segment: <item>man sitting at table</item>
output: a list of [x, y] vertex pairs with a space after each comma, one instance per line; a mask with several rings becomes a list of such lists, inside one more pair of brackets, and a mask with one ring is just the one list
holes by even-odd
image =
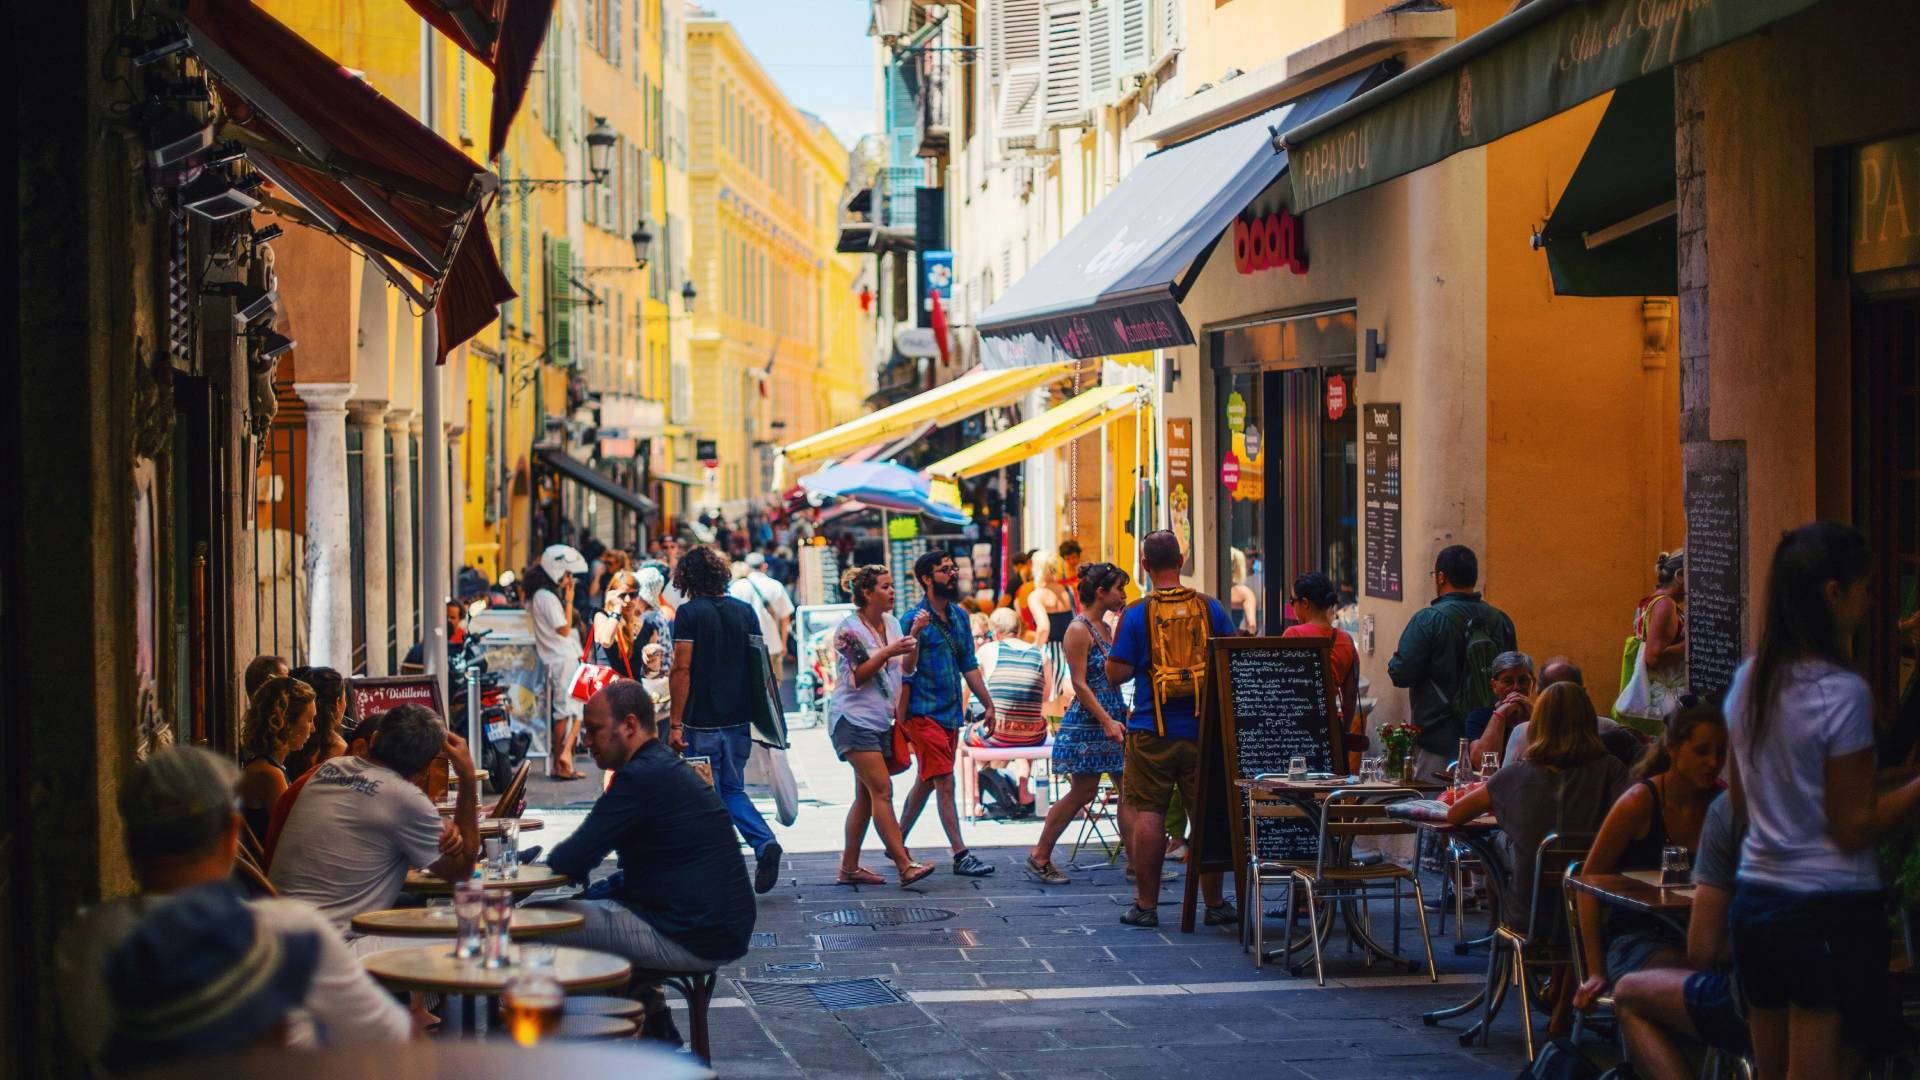
[[[123, 785], [118, 800], [125, 842], [140, 895], [105, 902], [84, 911], [55, 945], [56, 986], [70, 1037], [81, 1054], [90, 1060], [100, 1057], [115, 1019], [105, 979], [106, 959], [157, 909], [173, 896], [225, 885], [233, 872], [239, 843], [239, 818], [234, 801], [239, 772], [229, 760], [195, 746], [173, 746], [155, 752]], [[406, 1010], [374, 983], [342, 943], [340, 935], [318, 910], [302, 901], [281, 898], [238, 902], [262, 932], [284, 937], [310, 935], [316, 940], [312, 977], [290, 1018], [287, 1033], [291, 1046], [402, 1042], [412, 1034]], [[230, 1001], [202, 1010], [216, 1015]]]
[[652, 698], [638, 682], [618, 679], [595, 695], [584, 708], [584, 741], [596, 764], [610, 773], [612, 780], [575, 833], [554, 846], [547, 861], [552, 870], [584, 883], [610, 852], [617, 853], [620, 870], [561, 907], [585, 916], [584, 928], [555, 938], [559, 943], [616, 952], [639, 971], [634, 995], [647, 1004], [646, 1036], [680, 1042], [658, 984], [644, 982], [644, 972], [706, 972], [746, 954], [757, 911], [754, 896], [734, 834], [732, 817], [715, 789], [658, 738]]
[[[1693, 871], [1694, 894], [1687, 936], [1687, 967], [1645, 969], [1622, 976], [1614, 986], [1615, 1008], [1627, 1054], [1635, 1069], [1649, 1078], [1686, 1078], [1695, 1074], [1678, 1040], [1695, 1039], [1723, 1051], [1744, 1056], [1751, 1053], [1749, 1030], [1734, 1001], [1728, 917], [1740, 854], [1748, 826], [1724, 792], [1710, 805], [1700, 835]], [[1577, 992], [1575, 1004], [1584, 1008], [1603, 987], [1590, 981]]]
[[[365, 757], [340, 757], [320, 765], [293, 805], [278, 838], [269, 875], [279, 893], [314, 903], [344, 930], [354, 915], [393, 907], [410, 869], [422, 868], [449, 881], [465, 880], [472, 871], [478, 847], [478, 808], [475, 770], [465, 741], [450, 733], [438, 715], [421, 705], [397, 705], [381, 718], [378, 735]], [[426, 770], [449, 761], [459, 780], [453, 835], [446, 832], [441, 815], [420, 784]], [[385, 947], [387, 942], [352, 937], [352, 947], [360, 953]]]

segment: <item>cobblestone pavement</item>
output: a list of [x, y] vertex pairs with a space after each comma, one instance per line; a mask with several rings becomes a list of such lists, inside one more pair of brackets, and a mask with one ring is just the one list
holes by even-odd
[[[1468, 999], [1485, 969], [1484, 951], [1456, 957], [1451, 936], [1435, 938], [1441, 983], [1379, 964], [1369, 968], [1337, 938], [1329, 954], [1326, 988], [1270, 965], [1257, 973], [1233, 930], [1177, 931], [1180, 882], [1163, 886], [1163, 925], [1158, 932], [1124, 927], [1117, 920], [1131, 896], [1119, 870], [1074, 871], [1071, 885], [1045, 889], [1022, 873], [1022, 848], [975, 849], [999, 867], [995, 877], [974, 882], [941, 870], [915, 889], [837, 886], [832, 854], [790, 855], [778, 888], [761, 898], [755, 948], [739, 963], [725, 968], [711, 1016], [715, 1066], [721, 1077], [1004, 1077], [1052, 1080], [1172, 1077], [1193, 1066], [1241, 1068], [1248, 1077], [1512, 1076], [1524, 1063], [1516, 1006], [1497, 1020], [1490, 1048], [1461, 1049], [1456, 1038], [1466, 1021], [1425, 1028], [1418, 1014]], [[747, 1001], [748, 983], [792, 983], [872, 979], [905, 1000], [855, 1009]], [[831, 911], [878, 915], [903, 906], [952, 913], [935, 921], [880, 928], [834, 923]], [[1403, 913], [1403, 943], [1411, 956], [1419, 947], [1411, 905]], [[1376, 931], [1391, 934], [1387, 905], [1376, 905]]]

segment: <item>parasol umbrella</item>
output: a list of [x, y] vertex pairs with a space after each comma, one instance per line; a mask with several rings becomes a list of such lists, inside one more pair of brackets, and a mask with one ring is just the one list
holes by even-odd
[[961, 525], [970, 523], [971, 518], [958, 508], [932, 500], [928, 478], [915, 471], [891, 462], [860, 461], [832, 465], [801, 479], [801, 486], [812, 492], [825, 496], [856, 499], [870, 506], [898, 512], [923, 514], [948, 524]]

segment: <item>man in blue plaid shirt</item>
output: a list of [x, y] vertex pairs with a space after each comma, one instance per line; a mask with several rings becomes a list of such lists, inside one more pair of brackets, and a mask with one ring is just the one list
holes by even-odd
[[985, 878], [996, 868], [971, 854], [962, 839], [952, 780], [961, 728], [966, 718], [966, 694], [969, 689], [983, 704], [989, 726], [996, 712], [977, 662], [968, 614], [958, 605], [959, 587], [955, 563], [947, 552], [931, 551], [919, 557], [912, 571], [923, 592], [923, 600], [907, 613], [909, 626], [919, 641], [917, 667], [907, 680], [908, 714], [902, 725], [919, 763], [916, 781], [906, 798], [901, 819], [903, 837], [910, 832], [931, 793], [938, 792], [938, 812], [952, 850], [955, 875]]

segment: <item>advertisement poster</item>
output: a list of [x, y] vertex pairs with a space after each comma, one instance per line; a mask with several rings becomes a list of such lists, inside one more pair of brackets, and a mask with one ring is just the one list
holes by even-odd
[[1169, 527], [1179, 540], [1185, 558], [1183, 573], [1193, 573], [1193, 494], [1194, 490], [1192, 424], [1191, 419], [1169, 419], [1166, 424], [1167, 495], [1170, 515]]

